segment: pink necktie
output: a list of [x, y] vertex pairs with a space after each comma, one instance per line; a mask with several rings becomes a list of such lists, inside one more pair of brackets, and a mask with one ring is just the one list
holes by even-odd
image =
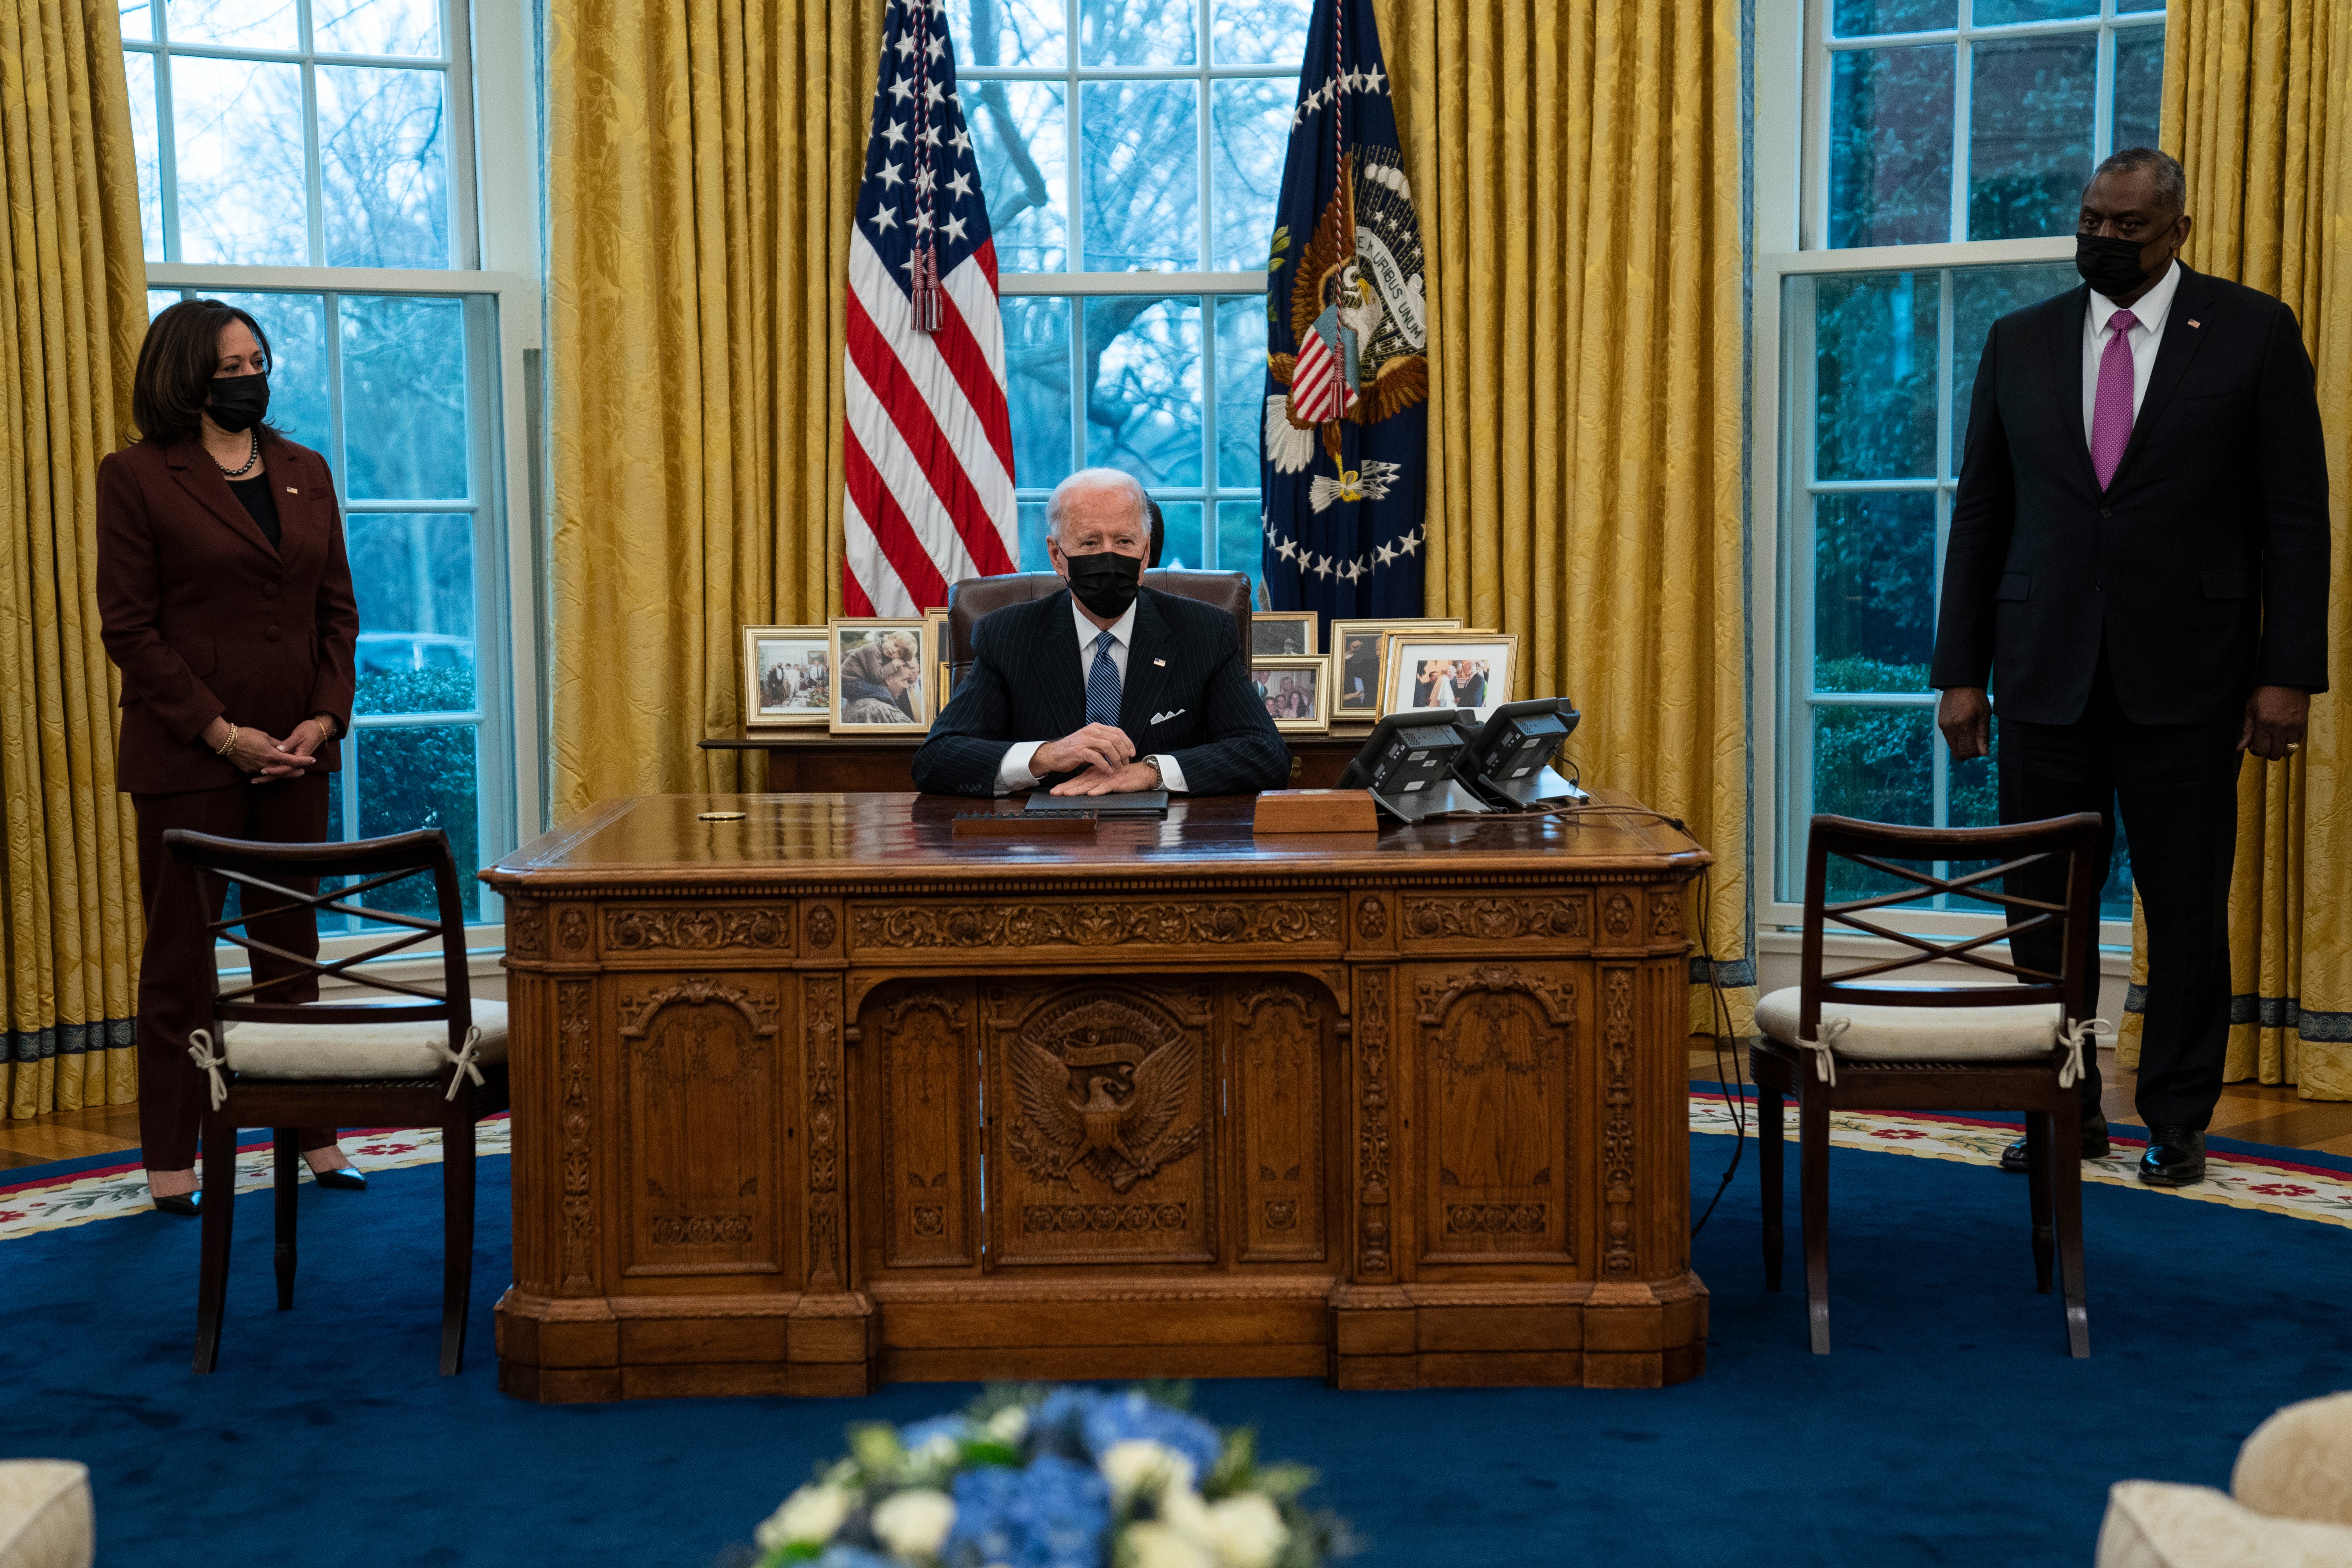
[[2133, 426], [2135, 364], [2127, 331], [2139, 323], [2129, 310], [2118, 310], [2110, 317], [2106, 326], [2111, 335], [2100, 360], [2095, 400], [2090, 447], [2096, 476], [2103, 490], [2107, 487], [2128, 444]]

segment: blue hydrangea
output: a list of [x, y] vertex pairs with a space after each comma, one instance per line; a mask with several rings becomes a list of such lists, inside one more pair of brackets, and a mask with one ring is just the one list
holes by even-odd
[[930, 1440], [943, 1435], [961, 1443], [970, 1431], [970, 1423], [960, 1413], [929, 1418], [910, 1425], [902, 1429], [899, 1436], [902, 1447], [910, 1453], [919, 1449]]
[[1223, 1444], [1216, 1428], [1199, 1418], [1154, 1401], [1139, 1392], [1097, 1397], [1080, 1419], [1087, 1451], [1096, 1459], [1118, 1442], [1139, 1439], [1156, 1441], [1192, 1460], [1196, 1477], [1206, 1478], [1219, 1457]]
[[1022, 1469], [988, 1467], [961, 1471], [952, 1480], [957, 1518], [942, 1555], [949, 1563], [1004, 1563], [1013, 1568], [1098, 1568], [1110, 1520], [1108, 1486], [1093, 1468], [1048, 1453]]
[[1086, 1420], [1105, 1397], [1093, 1390], [1082, 1387], [1057, 1387], [1032, 1408], [1028, 1431], [1033, 1452], [1055, 1453], [1071, 1459], [1090, 1463], [1094, 1458], [1086, 1436]]
[[814, 1568], [901, 1568], [894, 1559], [860, 1547], [845, 1544], [836, 1543], [830, 1546], [815, 1560]]

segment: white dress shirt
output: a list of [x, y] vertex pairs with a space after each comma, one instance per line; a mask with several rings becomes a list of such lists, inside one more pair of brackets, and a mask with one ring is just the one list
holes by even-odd
[[[1074, 595], [1071, 607], [1078, 646], [1082, 688], [1097, 656], [1096, 639], [1106, 629], [1115, 639], [1108, 653], [1120, 677], [1122, 693], [1128, 670], [1129, 647], [1138, 609], [1133, 603], [1108, 628], [1098, 628], [1084, 615]], [[1042, 741], [1025, 741], [1011, 744], [1001, 762], [996, 788], [998, 795], [1035, 787], [1041, 780], [1028, 766]], [[1187, 787], [1181, 768], [1172, 754], [1153, 754], [1159, 764], [1163, 787], [1171, 792], [1185, 792]]]
[[2083, 350], [2083, 396], [2084, 427], [2086, 447], [2092, 440], [2099, 369], [2110, 335], [2106, 323], [2118, 310], [2129, 308], [2137, 322], [2126, 334], [2133, 355], [2134, 380], [2132, 407], [2136, 422], [2147, 388], [2170, 308], [2179, 284], [2180, 269], [2177, 260], [2168, 263], [2164, 276], [2130, 307], [2119, 306], [2095, 289], [2089, 291]]

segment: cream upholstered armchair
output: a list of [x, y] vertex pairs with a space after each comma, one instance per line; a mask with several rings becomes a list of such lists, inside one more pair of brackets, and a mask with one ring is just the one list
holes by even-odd
[[0, 1461], [0, 1568], [90, 1568], [94, 1554], [93, 1507], [86, 1467], [66, 1460], [26, 1459]]
[[2242, 1446], [2228, 1493], [2204, 1487], [2131, 1479], [2114, 1485], [2097, 1545], [2096, 1568], [2340, 1568], [2352, 1562], [2352, 1392], [2288, 1405], [2269, 1417]]

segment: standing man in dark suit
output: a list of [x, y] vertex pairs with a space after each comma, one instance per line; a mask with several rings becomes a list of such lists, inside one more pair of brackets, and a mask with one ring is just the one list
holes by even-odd
[[1131, 475], [1094, 468], [1069, 476], [1048, 500], [1048, 546], [1053, 567], [1071, 586], [1052, 597], [997, 609], [974, 628], [974, 666], [913, 760], [914, 783], [927, 792], [987, 796], [1050, 783], [1054, 794], [1075, 795], [1160, 789], [1204, 795], [1258, 792], [1287, 784], [1289, 755], [1255, 688], [1234, 619], [1219, 608], [1139, 586], [1151, 536], [1144, 491]]
[[[2109, 821], [2097, 865], [2104, 882], [2119, 805], [2147, 932], [2149, 970], [2137, 1103], [2151, 1136], [2138, 1175], [2152, 1185], [2187, 1185], [2204, 1177], [2204, 1132], [2221, 1086], [2231, 995], [2227, 921], [2242, 752], [2277, 762], [2301, 748], [2310, 697], [2327, 689], [2326, 605], [2330, 547], [2324, 444], [2311, 368], [2293, 312], [2273, 297], [2188, 270], [2176, 258], [2190, 230], [2181, 165], [2159, 151], [2135, 147], [2103, 163], [2082, 199], [2076, 261], [2086, 285], [1999, 320], [1988, 336], [1976, 382], [1948, 548], [1930, 684], [1942, 690], [1937, 723], [1958, 761], [1986, 755], [1991, 738], [1988, 678], [1999, 694], [2000, 810], [2006, 823], [2093, 810]], [[2095, 1058], [2082, 1081], [2084, 1156], [2100, 1157], [2109, 1146]], [[2056, 937], [2038, 931], [2011, 942], [2016, 963], [2047, 973], [2061, 968]], [[2015, 877], [2012, 890], [2037, 899], [2063, 895], [2049, 879]], [[2021, 1142], [2002, 1162], [2023, 1168]]]

